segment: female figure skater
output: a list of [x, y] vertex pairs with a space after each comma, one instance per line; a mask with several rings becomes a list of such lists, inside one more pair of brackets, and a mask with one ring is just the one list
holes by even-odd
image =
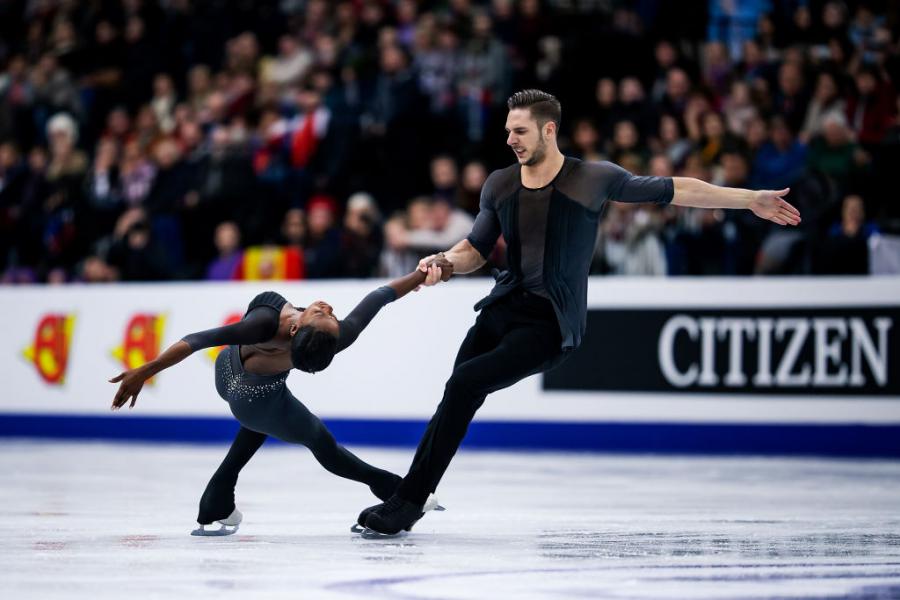
[[[339, 476], [364, 483], [382, 502], [390, 497], [400, 481], [400, 476], [365, 463], [339, 444], [323, 423], [292, 395], [285, 383], [291, 367], [311, 373], [323, 370], [330, 364], [335, 354], [349, 347], [383, 306], [403, 296], [427, 281], [433, 284], [438, 278], [447, 279], [452, 273], [452, 265], [440, 256], [427, 273], [418, 270], [368, 294], [344, 320], [338, 321], [327, 302], [317, 301], [304, 308], [296, 308], [275, 292], [263, 292], [252, 299], [241, 322], [187, 335], [147, 364], [124, 372], [109, 380], [120, 385], [112, 403], [112, 411], [129, 403], [133, 407], [145, 381], [200, 349], [228, 345], [218, 356], [215, 365], [216, 392], [226, 401], [241, 427], [224, 460], [209, 482], [201, 499], [197, 521], [201, 525], [191, 535], [228, 535], [236, 532], [243, 517], [234, 502], [234, 490], [240, 470], [270, 435], [287, 442], [305, 445], [327, 470]], [[220, 529], [205, 529], [214, 522], [221, 524]]]

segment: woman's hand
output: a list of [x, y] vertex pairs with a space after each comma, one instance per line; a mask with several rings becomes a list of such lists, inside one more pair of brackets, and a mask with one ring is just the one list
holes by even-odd
[[121, 382], [112, 404], [111, 410], [116, 410], [120, 408], [130, 401], [129, 409], [134, 407], [138, 396], [146, 380], [152, 376], [147, 370], [144, 366], [128, 370], [110, 379], [109, 382], [114, 383]]

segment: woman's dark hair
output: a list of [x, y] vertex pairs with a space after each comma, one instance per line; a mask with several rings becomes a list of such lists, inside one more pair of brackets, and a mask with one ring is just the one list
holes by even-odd
[[313, 373], [324, 370], [331, 362], [337, 349], [337, 337], [327, 332], [317, 329], [310, 325], [305, 325], [299, 329], [292, 339], [291, 348], [291, 359], [294, 367], [304, 372]]

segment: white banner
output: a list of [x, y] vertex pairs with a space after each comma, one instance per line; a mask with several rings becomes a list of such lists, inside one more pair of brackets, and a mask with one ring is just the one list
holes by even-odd
[[[211, 283], [0, 287], [0, 319], [3, 393], [0, 397], [0, 413], [102, 414], [108, 411], [116, 386], [106, 381], [129, 365], [139, 364], [189, 333], [220, 325], [240, 317], [256, 293], [273, 288], [299, 307], [320, 298], [332, 304], [339, 319], [381, 281], [365, 280], [259, 284]], [[320, 417], [428, 419], [439, 401], [459, 344], [476, 318], [471, 306], [490, 290], [490, 279], [459, 279], [408, 296], [384, 308], [351, 348], [338, 356], [327, 370], [312, 376], [294, 371], [287, 382], [295, 395]], [[900, 423], [900, 397], [843, 395], [838, 397], [771, 393], [748, 395], [726, 393], [544, 391], [540, 375], [488, 397], [478, 419], [529, 421], [751, 423]], [[675, 279], [592, 278], [587, 302], [590, 308], [744, 309], [880, 307], [900, 305], [900, 277], [867, 278]], [[135, 411], [145, 415], [228, 416], [228, 406], [217, 396], [213, 383], [213, 351], [201, 351], [165, 372], [144, 388]], [[874, 347], [871, 357], [888, 359], [875, 354], [894, 350]], [[896, 336], [900, 322], [889, 333]]]

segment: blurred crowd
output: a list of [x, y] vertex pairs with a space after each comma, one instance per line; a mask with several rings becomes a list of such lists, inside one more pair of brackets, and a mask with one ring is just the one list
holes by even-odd
[[[900, 165], [898, 2], [658, 0], [442, 0], [8, 0], [0, 3], [0, 271], [4, 283], [36, 282], [273, 279], [390, 276], [409, 271], [421, 255], [453, 245], [469, 233], [486, 174], [515, 160], [504, 144], [505, 101], [513, 90], [538, 86], [562, 101], [561, 147], [566, 154], [589, 160], [612, 160], [636, 174], [696, 177], [719, 185], [792, 190], [788, 198], [804, 215], [800, 228], [783, 229], [756, 219], [747, 211], [718, 211], [610, 203], [600, 227], [592, 272], [633, 275], [866, 273], [878, 237], [900, 231], [900, 205], [891, 171]], [[488, 266], [504, 266], [502, 239]]]

